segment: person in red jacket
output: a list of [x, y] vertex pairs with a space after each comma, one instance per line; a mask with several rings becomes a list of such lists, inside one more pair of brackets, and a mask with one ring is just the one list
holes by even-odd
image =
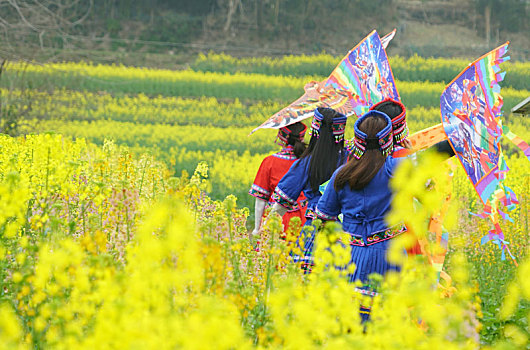
[[[257, 237], [262, 221], [263, 215], [267, 206], [273, 204], [271, 197], [278, 183], [296, 160], [302, 155], [306, 148], [306, 144], [303, 142], [307, 126], [300, 122], [299, 122], [280, 128], [278, 132], [277, 143], [282, 146], [282, 150], [266, 157], [262, 162], [249, 192], [249, 194], [255, 197], [255, 227], [251, 234], [252, 237]], [[294, 217], [300, 217], [302, 226], [305, 222], [306, 201], [303, 192], [299, 197], [296, 205], [283, 216], [282, 220], [285, 232], [287, 230], [290, 220]]]

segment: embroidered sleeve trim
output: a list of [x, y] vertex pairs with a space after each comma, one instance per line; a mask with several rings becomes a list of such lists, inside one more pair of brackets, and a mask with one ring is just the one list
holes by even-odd
[[273, 192], [286, 201], [291, 205], [293, 205], [296, 203], [296, 199], [293, 199], [289, 196], [283, 191], [278, 187], [277, 186]]
[[249, 194], [252, 196], [268, 202], [270, 196], [259, 192], [251, 188], [249, 191]]
[[265, 195], [270, 195], [271, 193], [271, 191], [269, 191], [255, 184], [252, 184], [251, 189], [257, 192], [261, 193]]
[[306, 218], [309, 219], [313, 220], [317, 218], [317, 216], [314, 210], [310, 208], [307, 208], [305, 215]]
[[270, 191], [267, 190], [255, 184], [252, 184], [251, 188], [249, 191], [249, 193], [250, 195], [263, 200], [265, 201], [269, 201], [270, 195]]
[[318, 206], [315, 210], [316, 216], [321, 219], [328, 221], [335, 221], [339, 218], [337, 216], [333, 216], [326, 214], [319, 210]]
[[296, 200], [293, 200], [280, 189], [277, 186], [272, 196], [272, 199], [277, 203], [288, 210], [288, 211], [292, 211], [294, 208], [296, 204]]

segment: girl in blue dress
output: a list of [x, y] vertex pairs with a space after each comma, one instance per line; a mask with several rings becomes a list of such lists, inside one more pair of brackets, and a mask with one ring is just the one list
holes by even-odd
[[[406, 231], [406, 227], [402, 225], [390, 227], [385, 223], [385, 217], [390, 210], [392, 194], [389, 183], [399, 161], [391, 156], [394, 147], [391, 119], [384, 113], [377, 111], [370, 111], [357, 120], [354, 126], [355, 135], [351, 154], [347, 163], [334, 172], [315, 210], [317, 217], [326, 221], [337, 220], [338, 214], [343, 213], [343, 230], [350, 234], [351, 258], [349, 264], [355, 264], [356, 270], [348, 275], [349, 282], [360, 280], [363, 284], [367, 285], [369, 281], [368, 276], [373, 273], [383, 275], [390, 270], [398, 270], [398, 267], [388, 262], [386, 256], [390, 240]], [[370, 309], [369, 305], [361, 305], [360, 311], [363, 322], [368, 320]], [[355, 289], [364, 294], [373, 296], [375, 293], [373, 289], [365, 287]]]
[[384, 275], [387, 271], [398, 268], [387, 261], [386, 254], [390, 239], [406, 231], [405, 226], [388, 227], [385, 221], [385, 216], [389, 213], [392, 194], [389, 183], [398, 161], [391, 156], [393, 145], [392, 125], [390, 118], [386, 114], [376, 111], [370, 111], [357, 120], [354, 126], [355, 136], [352, 154], [348, 162], [334, 172], [327, 187], [315, 210], [317, 216], [323, 220], [337, 220], [338, 214], [343, 213], [343, 230], [351, 234], [351, 263], [355, 263], [357, 268], [353, 274], [349, 275], [350, 281], [359, 280], [363, 282], [368, 282], [368, 275], [375, 273]]
[[298, 239], [297, 245], [304, 251], [303, 257], [293, 256], [294, 262], [302, 262], [302, 268], [310, 272], [311, 262], [311, 255], [314, 238], [314, 229], [309, 238], [302, 239], [308, 232], [307, 228], [316, 217], [315, 208], [321, 196], [319, 189], [320, 185], [326, 182], [337, 168], [346, 162], [348, 153], [344, 147], [344, 134], [347, 117], [330, 108], [319, 107], [315, 111], [311, 126], [311, 137], [308, 147], [299, 160], [295, 161], [288, 171], [279, 182], [272, 197], [275, 202], [273, 210], [282, 215], [294, 206], [299, 195], [303, 192], [307, 200], [307, 208], [305, 214], [306, 219], [305, 228]]
[[[317, 217], [325, 221], [336, 220], [339, 214], [343, 214], [342, 229], [350, 234], [351, 258], [349, 264], [355, 264], [356, 270], [348, 275], [349, 282], [360, 281], [367, 287], [369, 280], [369, 275], [376, 273], [383, 276], [390, 270], [399, 270], [399, 267], [388, 262], [387, 253], [391, 239], [400, 235], [407, 231], [406, 226], [400, 225], [389, 227], [384, 218], [391, 210], [392, 191], [389, 183], [398, 164], [404, 158], [392, 158], [392, 152], [396, 141], [393, 132], [393, 123], [388, 115], [379, 111], [373, 110], [367, 113], [357, 120], [354, 126], [355, 133], [351, 155], [347, 163], [334, 172], [315, 210]], [[376, 294], [373, 289], [365, 287], [355, 289], [364, 294], [372, 296]], [[361, 306], [361, 315], [364, 322], [368, 319], [369, 307]], [[435, 145], [435, 148], [451, 156], [451, 152], [444, 149], [445, 142]], [[406, 147], [411, 147], [408, 140], [402, 138], [401, 143]]]

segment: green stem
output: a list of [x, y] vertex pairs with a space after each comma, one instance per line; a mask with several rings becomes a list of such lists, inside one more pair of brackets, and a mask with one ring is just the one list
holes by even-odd
[[49, 172], [50, 154], [50, 148], [48, 147], [47, 157], [46, 174], [45, 189], [47, 193], [48, 190]]
[[144, 179], [145, 173], [147, 162], [147, 158], [146, 158], [144, 163], [144, 167], [143, 167], [141, 180], [139, 188], [139, 197], [141, 197], [142, 190]]
[[128, 206], [126, 206], [126, 221], [127, 237], [127, 242], [131, 241], [130, 240], [130, 235], [129, 218], [129, 213]]

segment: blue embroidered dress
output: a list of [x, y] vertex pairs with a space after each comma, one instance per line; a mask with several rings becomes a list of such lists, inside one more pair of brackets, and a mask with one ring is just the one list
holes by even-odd
[[338, 193], [334, 188], [335, 178], [340, 168], [333, 174], [323, 195], [319, 201], [315, 210], [317, 217], [326, 220], [337, 220], [338, 214], [343, 213], [343, 230], [351, 234], [351, 262], [357, 266], [353, 274], [348, 275], [350, 281], [359, 280], [365, 284], [368, 280], [368, 276], [374, 272], [383, 275], [390, 270], [398, 270], [397, 266], [390, 264], [387, 260], [386, 255], [390, 243], [390, 239], [406, 231], [405, 226], [389, 227], [385, 221], [385, 217], [391, 209], [392, 192], [389, 186], [390, 179], [393, 175], [394, 170], [400, 160], [389, 156], [379, 171], [366, 187], [360, 190], [352, 190], [347, 183]]
[[[312, 220], [316, 218], [315, 209], [322, 195], [319, 191], [315, 192], [311, 189], [309, 178], [309, 168], [311, 156], [309, 156], [295, 161], [288, 171], [280, 181], [276, 187], [272, 197], [275, 202], [289, 210], [296, 204], [296, 198], [303, 192], [307, 200], [307, 208], [305, 213], [306, 221], [304, 226], [311, 226]], [[300, 241], [300, 236], [297, 243], [301, 249], [303, 245], [304, 257], [293, 256], [293, 260], [297, 262], [301, 261], [305, 263], [310, 263], [312, 250], [315, 234], [314, 229], [310, 236], [303, 242]], [[347, 159], [347, 152], [345, 148], [339, 156], [338, 166], [344, 164]], [[303, 229], [301, 236], [307, 234]], [[304, 270], [308, 266], [303, 266]]]
[[309, 176], [309, 171], [310, 157], [306, 157], [295, 161], [279, 182], [274, 191], [272, 198], [275, 202], [281, 205], [289, 211], [296, 205], [296, 200], [302, 192], [305, 196], [307, 201], [307, 208], [305, 214], [306, 220], [306, 225], [310, 224], [312, 219], [316, 218], [314, 210], [321, 195], [319, 192], [314, 193], [311, 188], [308, 180]]
[[[309, 168], [311, 156], [307, 156], [294, 162], [287, 172], [282, 178], [276, 187], [273, 194], [272, 198], [274, 201], [288, 210], [291, 210], [294, 205], [296, 205], [296, 200], [302, 192], [303, 192], [307, 200], [307, 209], [305, 213], [307, 220], [305, 226], [310, 225], [312, 220], [316, 218], [315, 209], [318, 202], [322, 194], [318, 191], [314, 192], [311, 188], [309, 180]], [[346, 149], [344, 149], [339, 156], [338, 167], [346, 162], [348, 153]]]

